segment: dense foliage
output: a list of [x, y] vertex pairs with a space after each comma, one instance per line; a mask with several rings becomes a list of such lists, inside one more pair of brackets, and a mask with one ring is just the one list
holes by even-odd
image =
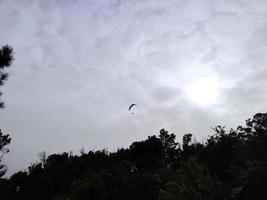
[[209, 137], [205, 143], [192, 142], [192, 134], [185, 134], [181, 145], [175, 141], [175, 136], [162, 129], [159, 136], [150, 136], [146, 140], [132, 143], [129, 148], [118, 150], [112, 153], [105, 151], [91, 151], [86, 154], [83, 150], [80, 155], [73, 155], [69, 153], [55, 154], [48, 156], [44, 153], [40, 154], [40, 161], [30, 166], [27, 171], [17, 172], [8, 179], [1, 179], [0, 186], [1, 199], [47, 199], [61, 200], [65, 199], [84, 200], [165, 200], [204, 200], [242, 199], [260, 199], [260, 196], [252, 198], [258, 195], [266, 194], [267, 179], [267, 114], [258, 113], [253, 118], [246, 121], [246, 126], [226, 131], [224, 127], [218, 126], [214, 128], [215, 134]]

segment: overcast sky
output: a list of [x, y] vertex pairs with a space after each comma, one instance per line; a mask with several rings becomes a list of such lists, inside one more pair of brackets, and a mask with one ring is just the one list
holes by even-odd
[[[73, 150], [76, 154], [83, 146], [86, 151], [106, 148], [112, 152], [120, 147], [126, 147], [135, 141], [145, 139], [148, 135], [157, 134], [162, 127], [175, 133], [179, 141], [184, 133], [192, 133], [200, 141], [204, 141], [212, 132], [211, 127], [224, 124], [227, 128], [236, 127], [258, 112], [265, 112], [267, 105], [267, 1], [261, 0], [103, 0], [0, 0], [0, 45], [9, 44], [15, 49], [15, 59], [9, 71], [10, 79], [1, 89], [4, 93], [2, 97], [6, 104], [6, 108], [0, 111], [0, 127], [4, 133], [10, 134], [12, 138], [10, 149], [4, 160], [9, 169], [8, 175], [23, 169], [38, 160], [37, 154], [42, 151], [56, 153]], [[134, 115], [127, 110], [131, 103], [135, 103], [139, 106], [133, 108]]]

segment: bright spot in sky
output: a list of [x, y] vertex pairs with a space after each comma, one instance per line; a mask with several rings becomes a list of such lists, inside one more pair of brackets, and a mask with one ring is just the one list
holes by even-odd
[[185, 87], [185, 92], [190, 101], [194, 104], [201, 106], [206, 106], [214, 104], [218, 101], [218, 92], [219, 94], [218, 87], [218, 82], [216, 79], [212, 78], [205, 78], [201, 79], [198, 79], [192, 82], [192, 83]]

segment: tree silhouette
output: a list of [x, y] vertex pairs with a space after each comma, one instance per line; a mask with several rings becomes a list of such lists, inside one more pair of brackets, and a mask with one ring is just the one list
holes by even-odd
[[11, 141], [11, 139], [8, 134], [4, 135], [0, 129], [0, 178], [6, 173], [6, 169], [5, 165], [1, 164], [2, 163], [2, 159], [4, 155], [5, 154], [9, 152], [9, 150], [10, 149], [6, 148], [6, 144], [7, 146]]
[[[10, 46], [6, 45], [1, 48], [0, 50], [0, 86], [2, 86], [6, 81], [8, 77], [8, 73], [4, 70], [10, 66], [13, 59], [13, 50]], [[0, 131], [0, 178], [5, 174], [6, 170], [6, 169], [5, 165], [1, 164], [2, 163], [2, 159], [4, 155], [4, 154], [8, 153], [9, 150], [5, 147], [11, 142], [11, 139], [8, 134], [6, 135], [3, 134], [1, 130]], [[0, 108], [4, 108], [4, 102], [0, 100]], [[0, 99], [2, 94], [2, 93], [0, 90]]]
[[175, 140], [175, 136], [162, 128], [158, 136], [153, 135], [142, 141], [133, 142], [128, 148], [123, 148], [111, 153], [105, 150], [84, 152], [80, 155], [73, 155], [68, 153], [54, 154], [47, 156], [44, 153], [40, 154], [41, 161], [29, 166], [28, 170], [19, 172], [11, 176], [9, 180], [0, 179], [0, 193], [3, 200], [17, 199], [39, 200], [54, 199], [61, 200], [65, 199], [130, 200], [185, 200], [189, 199], [196, 200], [223, 200], [227, 199], [233, 200], [263, 199], [267, 198], [267, 160], [266, 156], [267, 136], [267, 113], [259, 113], [248, 119], [245, 126], [240, 126], [235, 129], [226, 130], [222, 125], [214, 128], [215, 134], [207, 138], [206, 142], [202, 143], [192, 140], [192, 134], [185, 134], [182, 141], [182, 148]]
[[[10, 67], [11, 64], [13, 60], [13, 50], [10, 46], [6, 45], [1, 48], [3, 49], [0, 49], [0, 86], [2, 86], [6, 81], [8, 77], [8, 73], [6, 72], [5, 71], [6, 68]], [[3, 108], [4, 106], [4, 102], [0, 101], [0, 108]], [[2, 94], [0, 91], [0, 98]]]

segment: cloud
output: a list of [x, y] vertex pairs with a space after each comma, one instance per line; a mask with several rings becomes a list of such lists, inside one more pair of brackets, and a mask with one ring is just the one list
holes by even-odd
[[[0, 114], [0, 127], [12, 137], [11, 151], [6, 158], [10, 174], [17, 170], [24, 168], [36, 160], [38, 152], [46, 150], [50, 153], [73, 150], [77, 151], [83, 146], [88, 149], [108, 148], [113, 150], [156, 133], [162, 128], [175, 132], [180, 139], [184, 133], [191, 132], [201, 139], [209, 135], [213, 126], [220, 124], [230, 127], [238, 125], [256, 112], [264, 111], [266, 107], [265, 99], [266, 49], [266, 3], [262, 1], [231, 1], [191, 0], [185, 1], [133, 0], [99, 0], [53, 1], [12, 0], [8, 1], [0, 1], [0, 25], [5, 28], [0, 32], [0, 44], [11, 44], [15, 50], [15, 60], [10, 72], [10, 79], [2, 89], [7, 107]], [[185, 93], [185, 88], [198, 80], [214, 78], [218, 83], [219, 94], [217, 104], [202, 107], [192, 103]], [[132, 103], [138, 104], [136, 115], [131, 115], [126, 108]]]

